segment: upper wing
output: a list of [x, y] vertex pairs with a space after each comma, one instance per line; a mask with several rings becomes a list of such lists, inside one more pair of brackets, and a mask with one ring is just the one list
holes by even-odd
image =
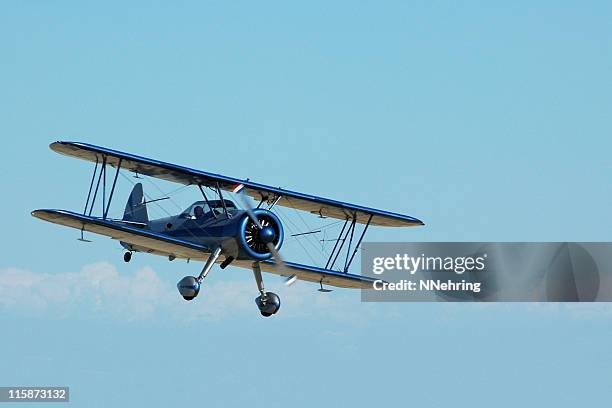
[[309, 212], [325, 217], [337, 218], [342, 220], [356, 218], [356, 222], [366, 224], [372, 216], [370, 224], [378, 226], [403, 227], [424, 225], [422, 221], [409, 216], [361, 206], [274, 187], [207, 172], [192, 169], [185, 167], [84, 143], [59, 141], [51, 144], [51, 149], [62, 154], [94, 162], [102, 162], [102, 157], [106, 157], [107, 164], [113, 167], [117, 167], [120, 160], [122, 168], [145, 175], [188, 185], [214, 186], [218, 182], [220, 189], [231, 190], [239, 183], [245, 186], [243, 191], [254, 199], [271, 202], [279, 198], [278, 205], [289, 207]]
[[[95, 217], [88, 216], [64, 210], [54, 210], [44, 209], [31, 212], [33, 216], [50, 222], [83, 230], [107, 236], [137, 246], [150, 248], [150, 253], [161, 255], [171, 255], [180, 258], [206, 261], [211, 250], [206, 246], [175, 238], [148, 230]], [[285, 264], [298, 279], [339, 287], [354, 288], [372, 288], [373, 279], [351, 274], [334, 271], [290, 262]], [[263, 271], [285, 276], [272, 260], [259, 263]], [[251, 269], [252, 261], [234, 261], [231, 265]]]

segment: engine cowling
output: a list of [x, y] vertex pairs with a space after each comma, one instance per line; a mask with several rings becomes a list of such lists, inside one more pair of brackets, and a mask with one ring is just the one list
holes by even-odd
[[268, 243], [272, 243], [277, 251], [281, 248], [283, 241], [284, 233], [281, 221], [275, 214], [267, 210], [261, 209], [254, 209], [253, 212], [262, 226], [261, 230], [250, 217], [245, 213], [239, 225], [238, 232], [238, 241], [243, 255], [247, 258], [259, 261], [270, 259], [272, 255], [268, 247]]

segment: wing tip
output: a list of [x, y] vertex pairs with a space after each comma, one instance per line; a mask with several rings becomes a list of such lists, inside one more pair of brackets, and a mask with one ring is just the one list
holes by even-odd
[[397, 225], [395, 226], [406, 227], [414, 227], [425, 226], [426, 224], [421, 220], [411, 217], [410, 216], [410, 220], [405, 220], [401, 225]]
[[62, 213], [62, 210], [48, 209], [38, 209], [31, 211], [31, 215], [36, 218], [44, 220], [48, 220], [49, 218], [55, 214], [59, 214]]
[[31, 215], [34, 217], [38, 218], [42, 218], [40, 217], [47, 212], [47, 210], [39, 209], [31, 211]]
[[63, 147], [67, 144], [69, 143], [67, 142], [58, 140], [49, 144], [49, 148], [56, 153], [65, 154], [64, 149]]
[[66, 154], [67, 150], [69, 150], [72, 146], [73, 150], [75, 148], [83, 148], [87, 145], [81, 142], [69, 141], [58, 140], [49, 144], [49, 148], [54, 151], [61, 154]]

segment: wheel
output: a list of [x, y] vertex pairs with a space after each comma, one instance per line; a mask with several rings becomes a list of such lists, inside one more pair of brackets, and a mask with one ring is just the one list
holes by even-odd
[[132, 253], [128, 251], [129, 252], [125, 252], [123, 258], [126, 263], [130, 262], [130, 261], [132, 257]]
[[184, 299], [188, 301], [193, 300], [198, 294], [200, 290], [200, 284], [196, 278], [192, 276], [187, 276], [179, 281], [177, 285], [179, 292]]
[[275, 293], [271, 292], [266, 292], [265, 300], [266, 301], [262, 300], [262, 296], [256, 297], [255, 301], [262, 315], [263, 316], [268, 317], [272, 315], [277, 313], [280, 308], [280, 303], [281, 305], [280, 298]]

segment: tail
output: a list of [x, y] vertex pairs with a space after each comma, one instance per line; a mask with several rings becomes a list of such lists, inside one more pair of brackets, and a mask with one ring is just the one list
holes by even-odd
[[146, 202], [144, 200], [144, 196], [142, 184], [138, 182], [134, 187], [127, 201], [124, 213], [123, 220], [128, 221], [143, 223], [148, 223], [148, 215], [146, 206]]

